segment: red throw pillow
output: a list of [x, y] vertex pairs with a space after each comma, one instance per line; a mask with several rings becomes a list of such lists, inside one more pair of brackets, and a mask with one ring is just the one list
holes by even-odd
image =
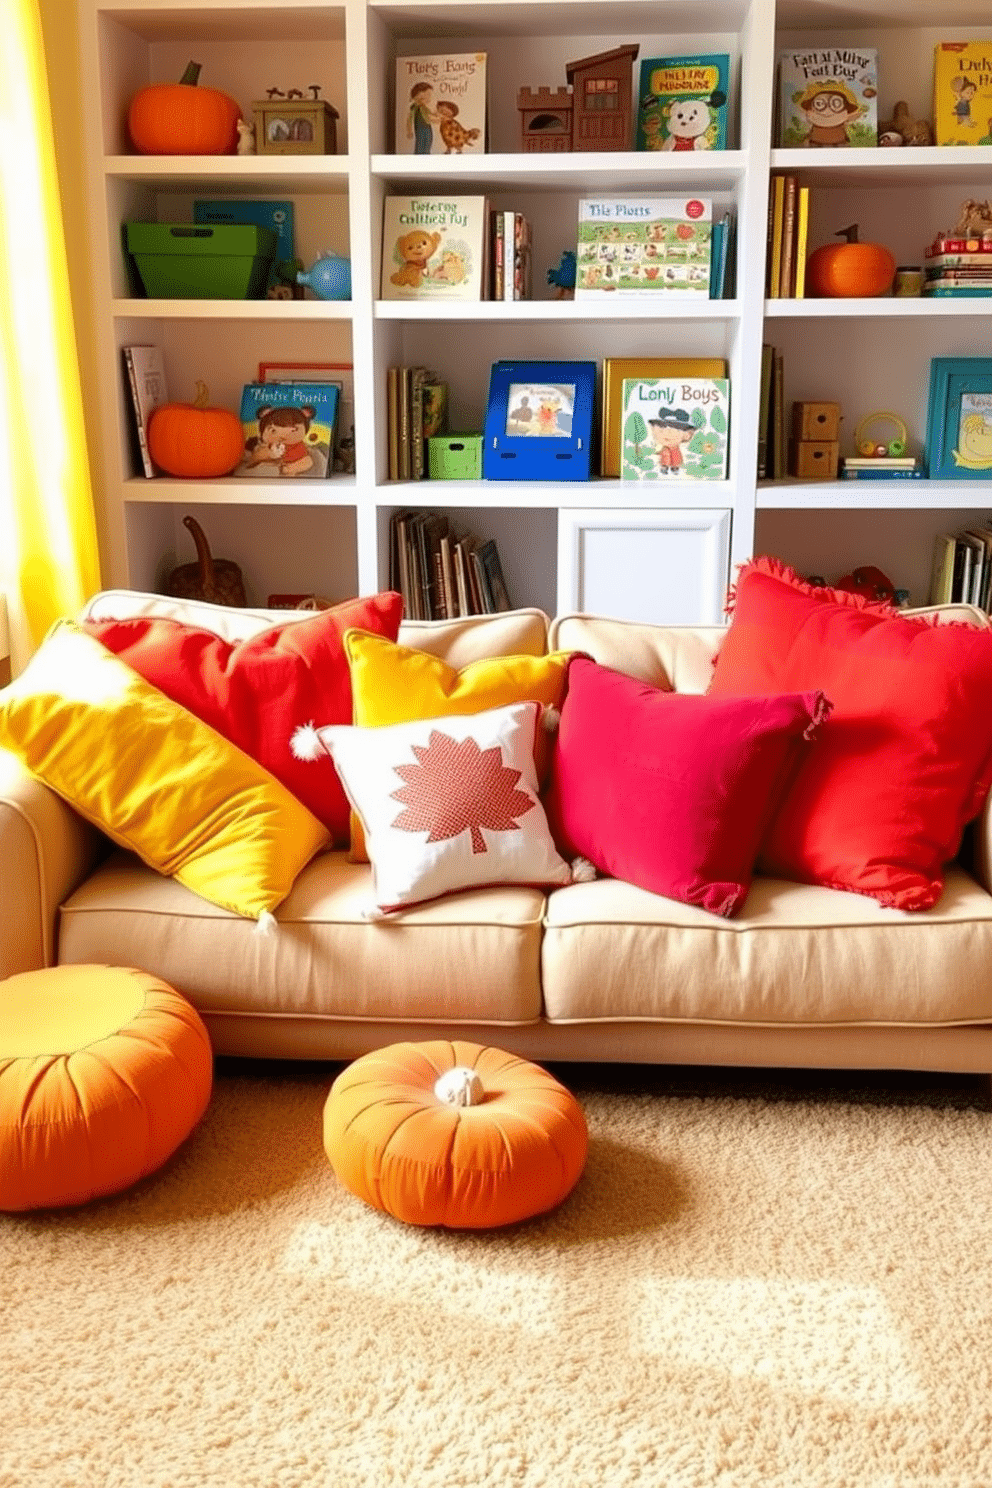
[[402, 614], [402, 599], [398, 593], [387, 592], [345, 602], [304, 620], [286, 621], [238, 644], [225, 641], [209, 630], [158, 617], [84, 622], [84, 628], [161, 691], [215, 729], [274, 775], [327, 826], [336, 842], [348, 842], [350, 807], [330, 757], [326, 755], [316, 762], [295, 759], [289, 744], [296, 728], [310, 722], [352, 724], [352, 696], [349, 666], [341, 643], [344, 631], [357, 627], [396, 641]]
[[817, 748], [805, 759], [769, 829], [757, 866], [767, 874], [864, 893], [892, 907], [915, 910], [933, 906], [943, 889], [943, 866], [958, 852], [963, 828], [979, 812], [992, 780], [992, 631], [964, 623], [941, 624], [926, 616], [909, 616], [843, 591], [810, 586], [776, 559], [760, 558], [742, 568], [732, 603], [732, 620], [715, 665], [709, 696], [715, 698], [821, 687], [834, 707]]
[[763, 831], [794, 768], [797, 753], [803, 753], [831, 706], [819, 691], [772, 698], [720, 699], [666, 692], [577, 655], [569, 663], [567, 695], [562, 706], [547, 803], [549, 820], [566, 856], [584, 855], [603, 873], [724, 916], [735, 914], [746, 896]]

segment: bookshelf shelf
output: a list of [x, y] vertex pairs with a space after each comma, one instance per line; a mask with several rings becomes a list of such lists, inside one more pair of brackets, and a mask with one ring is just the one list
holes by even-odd
[[[834, 400], [842, 405], [842, 453], [864, 414], [881, 407], [899, 411], [918, 451], [925, 428], [930, 358], [988, 355], [992, 300], [769, 300], [764, 293], [770, 177], [792, 171], [810, 188], [810, 251], [856, 220], [865, 239], [887, 243], [900, 264], [916, 264], [938, 228], [952, 225], [963, 198], [992, 196], [992, 150], [983, 147], [781, 151], [773, 143], [776, 53], [786, 47], [855, 44], [880, 51], [880, 113], [904, 97], [915, 116], [928, 115], [933, 46], [946, 37], [992, 36], [989, 0], [947, 0], [931, 18], [915, 0], [520, 0], [339, 0], [79, 0], [85, 120], [89, 260], [99, 422], [97, 475], [107, 584], [152, 588], [188, 550], [182, 515], [202, 508], [212, 544], [239, 562], [256, 603], [272, 590], [312, 590], [338, 599], [388, 582], [390, 516], [401, 507], [434, 507], [497, 539], [515, 602], [552, 609], [568, 600], [575, 553], [561, 533], [609, 532], [609, 511], [657, 514], [656, 535], [671, 531], [673, 502], [693, 533], [711, 512], [698, 586], [700, 621], [720, 622], [713, 581], [755, 552], [773, 552], [805, 572], [840, 572], [875, 561], [917, 600], [926, 599], [933, 536], [957, 515], [992, 509], [992, 483], [756, 481], [762, 343], [782, 351], [785, 400]], [[632, 482], [389, 482], [386, 376], [389, 366], [428, 366], [449, 385], [451, 429], [482, 429], [490, 365], [497, 360], [594, 360], [671, 355], [725, 359], [732, 387], [729, 471], [725, 482], [636, 485]], [[212, 400], [232, 408], [261, 360], [349, 362], [355, 383], [355, 475], [324, 481], [230, 480], [205, 483], [136, 478], [131, 461], [119, 349], [137, 340], [160, 343], [172, 397], [189, 397], [196, 377], [208, 382]], [[518, 88], [564, 85], [567, 63], [636, 40], [641, 57], [727, 51], [731, 58], [730, 145], [723, 152], [523, 152], [519, 147]], [[126, 219], [192, 220], [192, 201], [202, 195], [294, 201], [298, 253], [308, 267], [325, 247], [351, 257], [352, 301], [196, 301], [133, 298], [123, 271], [119, 228]], [[691, 191], [737, 217], [737, 299], [724, 301], [557, 300], [545, 275], [575, 243], [576, 203], [587, 194], [649, 196]], [[383, 197], [437, 191], [487, 196], [495, 206], [525, 212], [534, 228], [532, 301], [382, 302], [379, 293]], [[317, 85], [338, 110], [338, 155], [143, 157], [130, 153], [122, 131], [129, 98], [144, 83], [178, 77], [191, 54], [204, 64], [203, 78], [233, 94], [246, 112], [276, 79]], [[396, 56], [464, 48], [488, 51], [491, 153], [426, 158], [391, 154]], [[665, 585], [657, 585], [658, 618], [665, 618]], [[623, 596], [622, 576], [598, 590]]]

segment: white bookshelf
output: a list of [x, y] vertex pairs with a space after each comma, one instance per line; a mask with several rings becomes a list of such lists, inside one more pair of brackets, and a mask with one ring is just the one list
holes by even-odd
[[[923, 601], [934, 533], [992, 508], [984, 483], [755, 482], [761, 342], [784, 350], [786, 399], [830, 399], [843, 405], [842, 448], [863, 416], [882, 407], [897, 410], [922, 445], [930, 357], [989, 353], [989, 301], [764, 301], [768, 183], [771, 171], [794, 169], [811, 189], [810, 248], [856, 219], [864, 237], [886, 242], [900, 263], [917, 263], [934, 231], [951, 223], [964, 196], [992, 197], [992, 151], [978, 148], [785, 152], [771, 147], [775, 55], [778, 47], [854, 42], [879, 48], [881, 114], [903, 97], [913, 113], [929, 115], [933, 45], [937, 40], [992, 34], [989, 0], [945, 0], [938, 27], [922, 24], [919, 0], [669, 0], [509, 0], [498, 5], [451, 0], [344, 1], [80, 0], [91, 256], [100, 432], [98, 499], [105, 504], [107, 583], [153, 589], [190, 551], [182, 516], [197, 515], [216, 554], [240, 563], [253, 603], [275, 590], [313, 590], [338, 598], [386, 585], [390, 516], [400, 506], [441, 507], [499, 544], [513, 600], [552, 611], [604, 596], [617, 611], [656, 603], [657, 618], [718, 619], [719, 597], [737, 562], [760, 550], [831, 577], [858, 563], [875, 562]], [[449, 383], [452, 428], [482, 428], [490, 363], [504, 357], [586, 359], [660, 354], [725, 356], [733, 385], [729, 479], [649, 492], [667, 506], [630, 505], [645, 493], [623, 482], [389, 482], [386, 478], [386, 368], [394, 363], [427, 363]], [[324, 481], [142, 480], [131, 467], [120, 346], [150, 340], [162, 346], [171, 396], [191, 399], [196, 379], [207, 381], [213, 401], [234, 409], [259, 360], [351, 361], [356, 385], [356, 472]], [[564, 83], [566, 62], [634, 40], [644, 55], [725, 50], [733, 59], [729, 149], [698, 157], [628, 152], [546, 155], [519, 152], [518, 87]], [[198, 196], [289, 198], [295, 205], [298, 253], [308, 266], [324, 247], [351, 257], [353, 300], [342, 303], [133, 299], [119, 246], [121, 224], [130, 218], [188, 221]], [[733, 301], [597, 304], [554, 300], [544, 274], [573, 243], [577, 201], [587, 193], [665, 194], [689, 188], [735, 210], [738, 221], [738, 297]], [[417, 189], [488, 194], [494, 206], [520, 206], [534, 224], [534, 301], [512, 303], [384, 303], [377, 300], [382, 199]], [[130, 96], [146, 82], [177, 79], [191, 57], [202, 63], [201, 83], [229, 91], [245, 110], [270, 87], [316, 84], [339, 112], [337, 156], [150, 157], [131, 154], [123, 125]], [[423, 158], [392, 155], [393, 78], [396, 55], [463, 44], [489, 52], [490, 152], [484, 155]], [[658, 572], [654, 602], [641, 592], [650, 573]]]

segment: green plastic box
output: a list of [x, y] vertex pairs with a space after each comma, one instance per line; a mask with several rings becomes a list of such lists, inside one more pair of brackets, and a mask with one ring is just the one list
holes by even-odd
[[270, 267], [277, 252], [277, 235], [270, 229], [253, 225], [128, 222], [125, 227], [125, 244], [147, 296], [157, 298], [220, 299], [265, 299]]
[[483, 435], [479, 433], [452, 433], [447, 435], [431, 436], [428, 440], [428, 474], [431, 479], [450, 480], [480, 479], [482, 475], [482, 451]]

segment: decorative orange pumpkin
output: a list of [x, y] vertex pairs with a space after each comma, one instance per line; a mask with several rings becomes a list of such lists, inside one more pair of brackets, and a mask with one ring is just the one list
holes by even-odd
[[244, 447], [243, 427], [238, 416], [226, 409], [208, 406], [208, 391], [204, 383], [198, 382], [195, 403], [166, 403], [155, 409], [150, 419], [147, 434], [149, 452], [155, 465], [167, 474], [183, 478], [209, 479], [229, 474], [240, 461]]
[[128, 115], [129, 132], [135, 149], [142, 154], [163, 155], [207, 155], [236, 153], [238, 137], [237, 123], [242, 117], [241, 109], [233, 98], [219, 90], [197, 86], [201, 66], [190, 61], [179, 83], [152, 84], [138, 91], [131, 102]]
[[824, 245], [813, 252], [807, 263], [807, 281], [813, 294], [822, 297], [873, 297], [886, 293], [891, 287], [897, 267], [892, 253], [883, 245], [858, 241], [858, 225], [854, 224], [836, 233], [847, 240], [843, 243]]

